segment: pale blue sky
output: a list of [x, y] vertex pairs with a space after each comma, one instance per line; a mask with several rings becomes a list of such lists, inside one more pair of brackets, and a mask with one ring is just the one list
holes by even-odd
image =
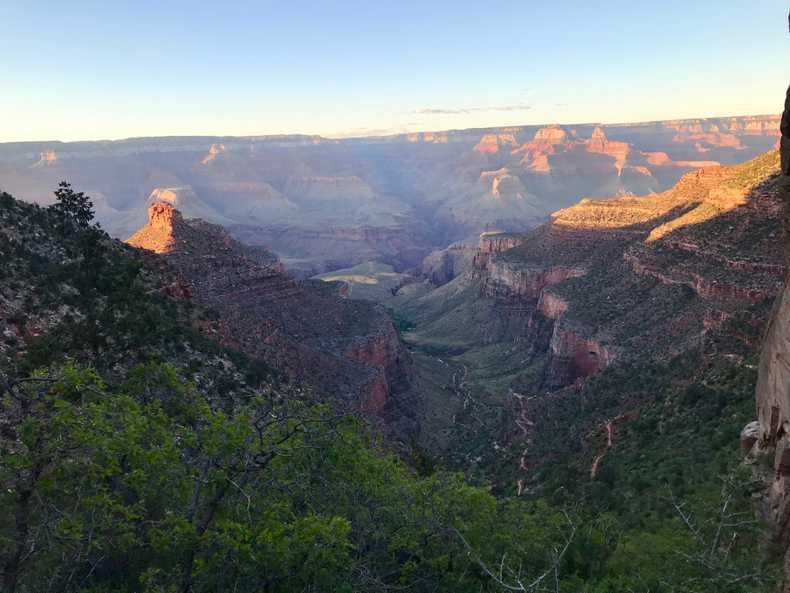
[[788, 78], [790, 39], [787, 30], [787, 0], [628, 0], [412, 1], [404, 0], [189, 2], [178, 0], [94, 1], [0, 0], [0, 141], [56, 139], [67, 140], [163, 135], [237, 135], [287, 133], [315, 133], [332, 136], [555, 122], [610, 122], [779, 112]]

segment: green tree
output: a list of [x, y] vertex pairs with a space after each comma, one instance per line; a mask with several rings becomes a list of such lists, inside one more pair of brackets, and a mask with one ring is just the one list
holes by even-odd
[[70, 184], [66, 181], [62, 181], [54, 193], [56, 198], [56, 203], [51, 206], [52, 210], [63, 218], [67, 218], [73, 221], [79, 227], [85, 229], [89, 228], [94, 217], [93, 204], [89, 197], [82, 192], [75, 192]]

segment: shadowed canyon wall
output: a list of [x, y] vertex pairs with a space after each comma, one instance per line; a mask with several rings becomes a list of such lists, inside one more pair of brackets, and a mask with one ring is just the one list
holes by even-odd
[[400, 429], [411, 430], [414, 410], [403, 409], [394, 414], [398, 395], [407, 393], [409, 358], [389, 317], [374, 304], [340, 298], [332, 286], [316, 281], [298, 281], [285, 273], [282, 264], [268, 251], [239, 243], [220, 227], [200, 220], [186, 220], [170, 203], [155, 203], [149, 207], [149, 221], [128, 240], [128, 244], [154, 252], [167, 263], [186, 287], [188, 296], [203, 305], [213, 307], [218, 313], [217, 318], [204, 320], [197, 325], [208, 337], [258, 358], [273, 362], [278, 369], [326, 394], [338, 397], [355, 409], [386, 420], [395, 418]]
[[543, 223], [553, 211], [571, 205], [581, 197], [644, 194], [667, 189], [687, 171], [720, 163], [743, 162], [776, 144], [776, 115], [623, 125], [527, 126], [337, 140], [311, 136], [149, 138], [104, 142], [41, 142], [0, 144], [0, 188], [23, 199], [44, 204], [52, 202], [52, 189], [64, 178], [93, 197], [99, 222], [113, 235], [124, 239], [145, 223], [148, 206], [161, 200], [172, 204], [187, 218], [198, 218], [227, 227], [235, 238], [276, 251], [288, 269], [303, 276], [377, 259], [399, 271], [416, 266], [432, 250], [486, 231], [525, 231]]
[[[782, 591], [790, 591], [790, 284], [786, 279], [784, 289], [776, 302], [763, 347], [760, 363], [757, 390], [757, 422], [746, 427], [741, 435], [744, 450], [750, 450], [750, 458], [755, 468], [767, 485], [762, 501], [763, 516], [772, 529], [774, 540], [785, 555], [785, 580]], [[785, 228], [788, 228], [788, 202], [790, 198], [790, 88], [788, 91], [781, 127], [781, 185], [782, 197], [785, 203]]]

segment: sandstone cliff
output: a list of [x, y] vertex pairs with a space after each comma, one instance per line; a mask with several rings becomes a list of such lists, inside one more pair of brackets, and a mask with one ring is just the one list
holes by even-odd
[[[764, 116], [621, 125], [519, 126], [336, 140], [310, 136], [142, 138], [108, 142], [72, 142], [0, 143], [0, 187], [27, 201], [50, 204], [52, 187], [65, 178], [97, 200], [97, 219], [112, 236], [126, 238], [144, 223], [151, 200], [169, 199], [184, 215], [227, 226], [239, 241], [266, 246], [307, 276], [376, 259], [401, 270], [415, 266], [433, 250], [488, 230], [527, 231], [545, 222], [550, 213], [588, 196], [641, 195], [670, 188], [684, 172], [715, 162], [738, 163], [767, 150], [776, 143], [776, 116]], [[353, 229], [366, 228], [365, 237], [354, 236]]]
[[299, 282], [287, 275], [279, 261], [269, 251], [240, 244], [220, 227], [198, 220], [186, 220], [169, 203], [156, 203], [149, 208], [149, 222], [128, 240], [128, 244], [158, 253], [187, 285], [191, 296], [195, 301], [218, 311], [216, 319], [197, 320], [197, 327], [209, 337], [268, 362], [297, 380], [313, 386], [371, 415], [399, 422], [401, 428], [410, 426], [408, 419], [395, 414], [399, 397], [407, 391], [409, 358], [388, 316], [372, 304], [341, 299], [330, 285], [315, 281]]
[[[780, 160], [776, 150], [740, 165], [710, 167], [688, 173], [669, 191], [640, 197], [627, 196], [603, 200], [587, 199], [553, 214], [549, 223], [529, 232], [493, 232], [481, 234], [478, 249], [466, 271], [427, 293], [407, 287], [392, 300], [399, 314], [413, 325], [404, 336], [415, 348], [435, 352], [442, 360], [429, 372], [436, 374], [448, 373], [451, 388], [465, 404], [458, 409], [446, 395], [440, 400], [456, 415], [471, 414], [470, 398], [489, 397], [493, 405], [506, 405], [514, 417], [512, 432], [497, 433], [497, 445], [507, 444], [519, 461], [511, 477], [517, 493], [525, 491], [544, 458], [582, 434], [596, 434], [613, 418], [638, 416], [643, 406], [653, 406], [663, 393], [642, 388], [639, 377], [645, 366], [658, 368], [693, 356], [703, 370], [724, 363], [740, 369], [757, 348], [757, 335], [767, 318], [771, 300], [779, 293], [786, 265], [775, 245], [782, 231], [777, 218], [781, 202], [776, 175]], [[604, 460], [599, 446], [590, 441], [568, 455], [586, 455], [584, 476], [597, 476], [616, 454], [621, 438]], [[564, 409], [573, 417], [574, 434], [566, 434], [555, 422]], [[687, 372], [673, 385], [687, 385], [702, 379]], [[607, 388], [600, 387], [613, 377], [620, 378]], [[590, 392], [602, 401], [589, 402]]]
[[[790, 591], [790, 285], [786, 278], [784, 289], [776, 302], [763, 346], [760, 362], [757, 389], [757, 424], [748, 426], [742, 434], [742, 443], [749, 452], [757, 473], [765, 482], [766, 488], [762, 501], [762, 513], [772, 530], [773, 539], [784, 554], [785, 580], [783, 591]], [[781, 177], [780, 186], [785, 206], [785, 228], [788, 226], [788, 204], [790, 200], [790, 92], [789, 88], [781, 128]]]

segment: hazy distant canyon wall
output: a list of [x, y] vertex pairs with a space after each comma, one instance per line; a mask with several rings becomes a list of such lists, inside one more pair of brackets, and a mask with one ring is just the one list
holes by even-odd
[[0, 188], [32, 202], [49, 203], [57, 183], [64, 179], [93, 197], [98, 219], [111, 234], [124, 238], [145, 223], [147, 206], [156, 201], [167, 201], [189, 217], [200, 218], [226, 226], [238, 238], [274, 249], [290, 268], [307, 274], [377, 259], [403, 270], [417, 265], [431, 250], [488, 230], [524, 232], [547, 220], [549, 214], [586, 196], [641, 194], [667, 189], [686, 171], [703, 166], [744, 161], [777, 144], [778, 116], [762, 116], [620, 125], [538, 126], [467, 130], [339, 140], [310, 136], [145, 138], [108, 142], [41, 142], [0, 144]]

